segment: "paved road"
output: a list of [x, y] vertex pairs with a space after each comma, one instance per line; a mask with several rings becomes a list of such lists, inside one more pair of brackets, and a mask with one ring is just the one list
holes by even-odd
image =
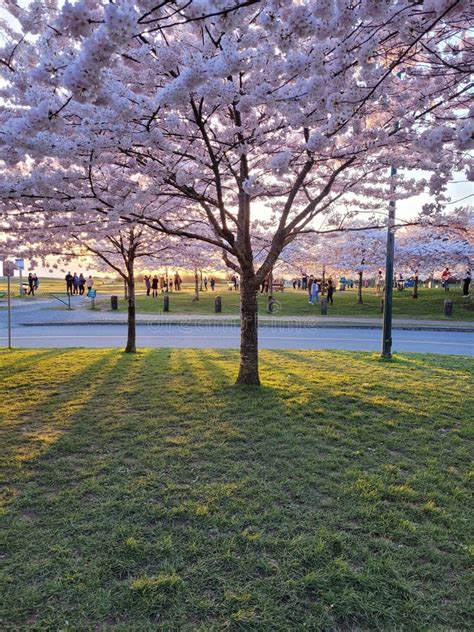
[[[331, 328], [264, 327], [260, 326], [260, 347], [270, 349], [284, 348], [293, 349], [337, 349], [379, 351], [381, 346], [381, 329]], [[29, 348], [67, 347], [82, 347], [99, 348], [124, 346], [126, 338], [126, 326], [117, 324], [87, 325], [15, 326], [13, 330], [13, 346]], [[159, 325], [153, 324], [137, 326], [137, 341], [139, 346], [148, 347], [237, 348], [239, 343], [239, 331], [237, 326], [228, 323], [223, 325], [201, 324], [185, 325], [173, 324]], [[393, 350], [400, 352], [423, 352], [474, 356], [474, 334], [467, 332], [445, 331], [425, 331], [393, 330]], [[3, 328], [0, 332], [0, 345], [6, 346], [6, 332]]]

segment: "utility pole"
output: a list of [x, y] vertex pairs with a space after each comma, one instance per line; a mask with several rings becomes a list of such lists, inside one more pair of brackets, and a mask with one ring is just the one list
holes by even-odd
[[[383, 315], [383, 329], [382, 352], [381, 357], [388, 359], [392, 357], [392, 314], [393, 292], [394, 251], [395, 202], [393, 198], [394, 190], [394, 178], [397, 173], [397, 169], [392, 166], [390, 175], [391, 181], [391, 198], [389, 204], [386, 257], [385, 274], [384, 308]], [[395, 127], [398, 129], [398, 122]]]

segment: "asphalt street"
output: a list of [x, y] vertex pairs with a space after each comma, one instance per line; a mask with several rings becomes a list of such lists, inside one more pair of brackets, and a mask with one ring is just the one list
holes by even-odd
[[[334, 349], [379, 351], [381, 347], [381, 329], [306, 327], [270, 327], [260, 326], [259, 347], [267, 349]], [[12, 345], [18, 348], [58, 348], [74, 347], [103, 348], [124, 346], [126, 339], [126, 326], [122, 324], [92, 324], [90, 325], [74, 325], [14, 326], [12, 334]], [[161, 325], [150, 323], [137, 326], [137, 345], [144, 347], [236, 348], [239, 346], [239, 329], [235, 324], [227, 323], [221, 325], [205, 324], [169, 324]], [[418, 352], [474, 356], [474, 334], [468, 332], [444, 331], [393, 330], [393, 352]], [[7, 346], [7, 331], [3, 327], [0, 332], [0, 345]]]

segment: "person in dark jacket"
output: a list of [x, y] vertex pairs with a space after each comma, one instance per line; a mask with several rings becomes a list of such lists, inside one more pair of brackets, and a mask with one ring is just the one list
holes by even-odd
[[67, 293], [72, 295], [73, 291], [73, 277], [69, 271], [65, 276]]
[[33, 295], [34, 297], [35, 292], [35, 288], [34, 275], [30, 272], [28, 276], [28, 285], [29, 289], [28, 291], [28, 295]]
[[332, 279], [329, 279], [327, 285], [327, 299], [329, 303], [333, 304], [334, 285]]
[[157, 297], [158, 295], [158, 285], [159, 281], [157, 275], [155, 275], [152, 280], [151, 289], [152, 287], [152, 297]]
[[86, 280], [82, 273], [81, 272], [78, 278], [78, 282], [79, 294], [82, 295], [84, 294], [85, 288], [85, 284]]
[[463, 296], [469, 296], [469, 291], [471, 280], [471, 270], [468, 269], [463, 279]]

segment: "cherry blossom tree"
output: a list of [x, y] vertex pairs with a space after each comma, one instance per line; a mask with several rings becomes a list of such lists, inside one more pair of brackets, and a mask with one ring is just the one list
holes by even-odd
[[415, 276], [412, 298], [418, 298], [418, 278], [421, 273], [428, 274], [432, 280], [435, 270], [440, 272], [448, 265], [452, 270], [457, 268], [463, 272], [471, 267], [474, 250], [474, 226], [472, 222], [472, 214], [468, 210], [452, 216], [444, 217], [444, 226], [416, 226], [399, 230], [396, 251], [396, 261], [399, 266], [409, 270]]
[[[343, 233], [338, 235], [336, 239], [331, 241], [330, 246], [327, 250], [326, 261], [341, 270], [346, 271], [356, 272], [358, 277], [357, 304], [363, 304], [363, 281], [365, 272], [378, 270], [384, 267], [385, 261], [386, 237], [386, 230], [374, 229], [367, 227], [368, 229], [354, 232], [349, 235]], [[364, 224], [360, 224], [359, 228], [364, 228]]]
[[[38, 0], [23, 8], [10, 4], [17, 22], [6, 25], [7, 42], [1, 55], [5, 81], [2, 98], [0, 142], [7, 151], [6, 166], [29, 170], [30, 162], [56, 180], [47, 194], [56, 202], [70, 173], [89, 160], [95, 165], [114, 165], [114, 181], [135, 181], [141, 199], [154, 199], [137, 209], [126, 204], [117, 211], [121, 220], [141, 223], [158, 232], [210, 244], [222, 252], [227, 266], [241, 275], [241, 358], [238, 383], [258, 384], [257, 289], [275, 264], [283, 249], [300, 235], [315, 230], [317, 220], [328, 213], [328, 221], [339, 227], [352, 218], [338, 214], [336, 204], [372, 211], [386, 207], [388, 167], [394, 166], [407, 175], [392, 177], [391, 197], [401, 199], [428, 189], [440, 201], [453, 170], [474, 174], [466, 155], [472, 135], [469, 94], [472, 53], [467, 32], [472, 16], [469, 0], [308, 0], [264, 0], [252, 2], [217, 0], [156, 3], [127, 0], [118, 3], [84, 0], [62, 5]], [[34, 181], [21, 192], [7, 172], [2, 197], [18, 201], [34, 194]], [[267, 240], [264, 259], [254, 256], [255, 234]], [[434, 174], [427, 180], [406, 177], [412, 168]]]

